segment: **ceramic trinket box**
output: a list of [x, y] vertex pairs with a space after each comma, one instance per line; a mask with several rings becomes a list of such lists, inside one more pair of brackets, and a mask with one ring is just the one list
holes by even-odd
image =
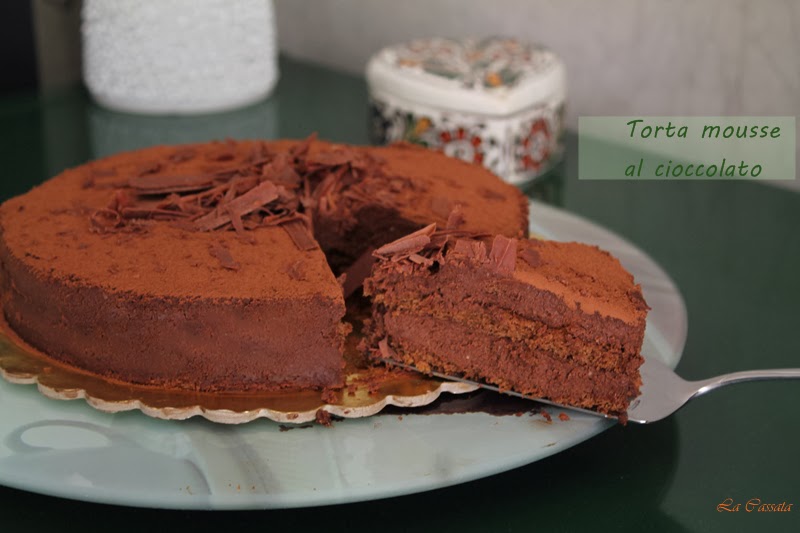
[[378, 144], [407, 141], [442, 150], [448, 155], [484, 165], [510, 183], [524, 183], [542, 175], [560, 159], [562, 152], [561, 138], [566, 90], [565, 68], [561, 60], [549, 49], [508, 38], [460, 39], [431, 38], [419, 40], [382, 49], [369, 60], [366, 73], [370, 92], [372, 142]]

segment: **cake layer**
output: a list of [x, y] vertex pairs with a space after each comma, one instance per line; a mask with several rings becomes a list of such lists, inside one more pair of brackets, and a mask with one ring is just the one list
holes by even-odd
[[481, 381], [536, 398], [545, 398], [558, 403], [611, 413], [624, 412], [631, 398], [636, 396], [640, 381], [624, 369], [602, 369], [568, 360], [553, 354], [547, 345], [530, 344], [501, 337], [446, 319], [415, 315], [389, 314], [384, 316], [386, 331], [390, 332], [389, 347], [401, 361], [425, 371], [435, 371], [464, 378]]

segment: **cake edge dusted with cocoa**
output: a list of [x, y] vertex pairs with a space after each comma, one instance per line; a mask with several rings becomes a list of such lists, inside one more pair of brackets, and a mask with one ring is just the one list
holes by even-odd
[[[450, 192], [467, 198], [476, 217], [479, 211], [504, 211], [499, 220], [484, 222], [510, 236], [525, 234], [528, 210], [520, 193], [487, 171], [425, 150], [408, 147], [366, 148], [317, 141], [314, 137], [301, 141], [231, 141], [156, 147], [118, 154], [71, 169], [0, 206], [0, 304], [8, 324], [25, 342], [60, 362], [114, 381], [167, 388], [228, 393], [296, 388], [335, 388], [344, 385], [342, 349], [348, 329], [341, 283], [325, 255], [335, 254], [335, 244], [318, 237], [320, 228], [337, 226], [345, 234], [372, 223], [368, 215], [378, 209], [404, 231], [442, 218], [442, 197]], [[347, 251], [349, 262], [393, 233], [371, 230], [375, 241]]]
[[454, 225], [438, 230], [432, 226], [376, 250], [377, 262], [370, 277], [365, 281], [365, 293], [373, 299], [373, 313], [367, 344], [373, 358], [397, 361], [427, 371], [479, 381], [522, 394], [624, 418], [629, 402], [637, 396], [641, 382], [639, 371], [647, 310], [640, 288], [614, 257], [596, 247], [578, 243], [515, 239], [463, 231]]

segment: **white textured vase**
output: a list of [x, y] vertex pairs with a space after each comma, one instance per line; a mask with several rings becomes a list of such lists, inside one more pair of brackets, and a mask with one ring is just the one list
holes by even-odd
[[278, 76], [275, 20], [272, 0], [84, 0], [82, 23], [84, 80], [94, 99], [101, 105], [119, 111], [153, 114], [190, 114], [223, 111], [247, 105], [266, 97], [274, 87]]

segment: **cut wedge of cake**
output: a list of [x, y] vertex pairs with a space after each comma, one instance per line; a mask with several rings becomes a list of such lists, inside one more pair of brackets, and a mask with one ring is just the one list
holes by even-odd
[[365, 293], [373, 299], [373, 319], [369, 329], [369, 344], [375, 357], [412, 365], [421, 370], [477, 380], [525, 395], [614, 415], [623, 415], [632, 399], [637, 396], [641, 382], [639, 371], [647, 308], [640, 288], [616, 258], [596, 247], [578, 243], [514, 239], [459, 231], [458, 220], [438, 232], [434, 224], [378, 249], [375, 254], [378, 260], [365, 284]]

